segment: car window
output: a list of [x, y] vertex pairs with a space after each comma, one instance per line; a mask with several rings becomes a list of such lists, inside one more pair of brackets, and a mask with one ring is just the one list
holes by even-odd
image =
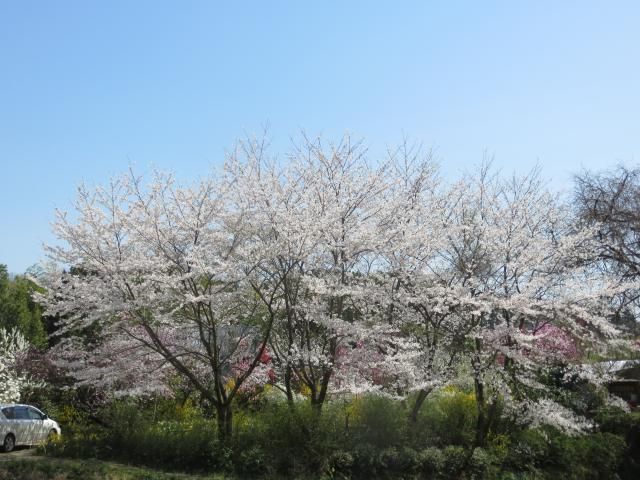
[[2, 409], [2, 411], [3, 415], [8, 419], [13, 419], [15, 418], [14, 413], [14, 408], [12, 407], [6, 407]]
[[43, 419], [43, 415], [39, 412], [32, 408], [28, 408], [28, 414], [30, 419], [35, 420], [41, 420]]
[[18, 420], [26, 419], [30, 419], [29, 418], [28, 412], [26, 407], [15, 407], [14, 410], [14, 418]]

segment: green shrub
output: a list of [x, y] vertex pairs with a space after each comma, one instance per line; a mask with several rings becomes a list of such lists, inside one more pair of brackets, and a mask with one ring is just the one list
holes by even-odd
[[498, 461], [513, 470], [520, 472], [528, 471], [530, 472], [534, 471], [547, 462], [549, 453], [550, 446], [547, 434], [543, 431], [539, 429], [527, 429], [515, 432], [509, 442], [504, 449], [504, 441], [501, 447], [494, 447], [495, 443], [491, 442], [491, 451]]
[[612, 407], [610, 408], [602, 409], [597, 412], [595, 419], [601, 432], [612, 433], [626, 437], [635, 426], [640, 426], [640, 412], [634, 412], [632, 413], [626, 412], [618, 408]]
[[443, 467], [440, 473], [446, 478], [458, 478], [461, 476], [461, 472], [464, 470], [467, 459], [467, 453], [464, 448], [457, 446], [450, 445], [443, 449], [443, 454], [444, 458]]
[[374, 477], [377, 475], [379, 466], [378, 461], [378, 449], [369, 444], [365, 444], [354, 447], [354, 465], [353, 470], [356, 476], [361, 478]]
[[110, 429], [75, 421], [59, 440], [46, 445], [43, 449], [48, 455], [88, 458], [105, 458], [174, 470], [213, 472], [235, 472], [242, 478], [270, 477], [283, 478], [423, 478], [442, 480], [463, 478], [469, 480], [545, 479], [563, 476], [564, 480], [637, 478], [623, 434], [632, 435], [636, 424], [626, 425], [627, 414], [609, 412], [602, 424], [603, 432], [571, 437], [553, 428], [521, 429], [512, 426], [502, 433], [490, 432], [485, 448], [471, 450], [475, 407], [471, 394], [455, 390], [428, 400], [417, 424], [426, 430], [409, 435], [407, 411], [404, 403], [370, 395], [350, 402], [328, 402], [320, 415], [307, 403], [299, 403], [292, 409], [285, 403], [265, 404], [261, 410], [236, 411], [233, 437], [223, 446], [218, 439], [215, 421], [204, 419], [188, 411], [174, 411], [172, 420], [154, 421], [159, 410], [175, 408], [170, 402], [165, 405], [153, 404], [153, 410], [140, 408], [131, 402], [117, 402], [104, 415]]
[[617, 408], [601, 409], [596, 416], [596, 420], [600, 427], [601, 432], [616, 434], [625, 439], [627, 447], [620, 469], [620, 475], [622, 479], [635, 479], [640, 478], [640, 412], [635, 412], [629, 413]]
[[170, 468], [182, 470], [209, 470], [213, 468], [224, 468], [225, 464], [220, 464], [219, 457], [216, 453], [218, 449], [217, 433], [214, 423], [210, 421], [201, 420], [196, 422], [162, 422], [142, 425], [137, 431], [129, 432], [125, 437], [121, 432], [117, 432], [116, 438], [117, 444], [127, 459], [148, 465], [161, 465], [166, 468]]
[[73, 430], [63, 434], [60, 438], [56, 438], [48, 442], [40, 448], [42, 452], [55, 457], [86, 458], [103, 458], [107, 457], [107, 450], [106, 431], [103, 429], [94, 425], [76, 425]]
[[329, 468], [326, 473], [333, 478], [341, 478], [346, 479], [350, 478], [355, 461], [353, 456], [351, 453], [342, 451], [336, 451], [329, 456]]
[[445, 457], [443, 452], [440, 448], [430, 447], [423, 450], [419, 453], [419, 457], [422, 471], [428, 479], [429, 478], [433, 477], [444, 469]]
[[399, 449], [399, 452], [397, 468], [398, 471], [404, 473], [412, 474], [420, 472], [422, 464], [421, 457], [417, 451], [409, 447], [406, 447]]
[[258, 476], [270, 474], [272, 471], [271, 459], [261, 446], [255, 446], [247, 450], [239, 453], [236, 464], [236, 470], [239, 474], [253, 478]]
[[400, 402], [376, 395], [370, 395], [354, 401], [352, 411], [352, 419], [351, 434], [353, 443], [366, 443], [381, 448], [389, 446], [400, 446], [406, 443], [408, 422], [406, 410]]
[[618, 477], [616, 473], [621, 462], [623, 454], [626, 448], [624, 439], [616, 435], [608, 433], [597, 433], [595, 434], [577, 438], [577, 445], [583, 461], [588, 465], [591, 475], [586, 475], [582, 478], [607, 479], [614, 479]]
[[423, 448], [427, 446], [441, 446], [454, 445], [470, 447], [474, 441], [477, 412], [474, 394], [453, 387], [449, 387], [427, 399], [422, 408], [416, 423], [412, 429], [412, 436], [414, 445], [419, 448]]
[[339, 405], [327, 405], [320, 416], [309, 404], [298, 404], [293, 410], [283, 403], [266, 406], [264, 410], [258, 413], [249, 413], [238, 416], [232, 444], [236, 454], [234, 461], [240, 462], [239, 454], [256, 446], [260, 447], [269, 460], [271, 469], [284, 475], [291, 476], [305, 472], [319, 474], [330, 470], [330, 456], [337, 451], [344, 450], [345, 440], [344, 412]]
[[179, 422], [173, 421], [153, 422], [132, 411], [129, 424], [125, 421], [129, 407], [120, 405], [112, 412], [110, 429], [94, 425], [77, 426], [71, 431], [64, 433], [61, 438], [47, 444], [43, 447], [43, 451], [49, 455], [77, 458], [94, 458], [113, 459], [145, 465], [177, 470], [191, 471], [216, 469], [221, 470], [228, 468], [228, 463], [224, 463], [225, 456], [221, 454], [214, 422], [206, 420], [190, 422]]
[[475, 448], [469, 461], [469, 473], [472, 479], [478, 479], [495, 478], [493, 470], [493, 458], [487, 450], [480, 448]]
[[393, 447], [382, 450], [378, 455], [377, 460], [377, 466], [380, 471], [400, 471], [401, 461], [400, 455], [397, 449]]
[[618, 479], [617, 471], [621, 464], [626, 445], [622, 437], [609, 433], [598, 433], [573, 437], [569, 437], [556, 432], [550, 436], [550, 446], [547, 464], [544, 469], [553, 471], [562, 472], [567, 479], [584, 480], [592, 480]]
[[434, 447], [427, 448], [418, 453], [419, 467], [424, 478], [445, 480], [462, 478], [464, 472], [467, 466], [468, 454], [470, 452], [459, 446], [448, 446], [442, 449]]

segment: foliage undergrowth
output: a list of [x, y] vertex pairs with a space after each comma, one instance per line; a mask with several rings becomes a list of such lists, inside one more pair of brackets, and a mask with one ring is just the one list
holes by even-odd
[[109, 463], [93, 460], [68, 460], [46, 459], [37, 458], [25, 460], [8, 460], [0, 462], [0, 480], [203, 480], [207, 479], [214, 480], [223, 480], [231, 478], [221, 474], [204, 477], [179, 474], [165, 473], [157, 470]]
[[565, 478], [569, 480], [638, 478], [637, 460], [639, 416], [612, 410], [601, 412], [601, 431], [578, 436], [569, 436], [553, 428], [521, 428], [502, 418], [489, 433], [487, 444], [480, 448], [473, 448], [476, 409], [473, 395], [468, 392], [452, 389], [433, 396], [425, 403], [415, 424], [411, 425], [407, 419], [411, 401], [402, 402], [376, 396], [366, 396], [328, 402], [320, 414], [303, 401], [291, 408], [285, 403], [270, 403], [258, 409], [245, 409], [235, 412], [233, 437], [223, 444], [219, 440], [214, 419], [205, 418], [200, 411], [187, 405], [178, 407], [138, 404], [124, 401], [114, 404], [105, 412], [106, 428], [78, 420], [65, 425], [63, 438], [43, 447], [48, 455], [65, 457], [110, 459], [176, 471], [199, 472], [224, 472], [244, 478], [325, 478], [348, 479], [372, 478], [485, 479], [492, 480]]

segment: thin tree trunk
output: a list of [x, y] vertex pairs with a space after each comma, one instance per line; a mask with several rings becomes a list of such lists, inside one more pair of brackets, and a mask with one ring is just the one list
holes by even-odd
[[[333, 372], [330, 368], [329, 370], [325, 371], [322, 378], [319, 393], [317, 397], [318, 409], [320, 411], [326, 399], [327, 394], [329, 386], [329, 382]], [[334, 357], [335, 359], [335, 354]]]
[[484, 395], [484, 385], [477, 377], [474, 381], [474, 385], [476, 400], [477, 411], [478, 415], [476, 425], [476, 431], [474, 445], [476, 447], [480, 447], [484, 446], [485, 440], [485, 432], [487, 421], [486, 403]]
[[480, 352], [482, 348], [482, 343], [481, 339], [477, 338], [475, 340], [476, 354], [473, 361], [474, 377], [474, 386], [477, 410], [478, 415], [476, 425], [474, 447], [481, 447], [485, 445], [487, 427], [488, 423], [484, 384], [482, 380], [480, 366]]
[[232, 409], [230, 404], [221, 404], [216, 407], [217, 417], [218, 435], [221, 442], [225, 443], [231, 439], [233, 428], [233, 414]]
[[285, 390], [288, 405], [290, 409], [294, 409], [294, 399], [292, 387], [291, 383], [292, 379], [292, 371], [291, 366], [287, 365], [284, 376]]
[[417, 397], [414, 403], [409, 416], [409, 422], [411, 426], [416, 424], [419, 412], [424, 402], [428, 396], [432, 389], [421, 389], [419, 392]]
[[323, 405], [324, 401], [320, 399], [317, 397], [312, 397], [311, 400], [312, 409], [318, 417], [321, 415]]

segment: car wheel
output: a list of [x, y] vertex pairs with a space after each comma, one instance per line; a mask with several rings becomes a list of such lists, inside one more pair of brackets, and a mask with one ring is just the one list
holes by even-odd
[[7, 434], [4, 440], [3, 444], [3, 448], [4, 452], [10, 452], [14, 449], [15, 445], [15, 437], [11, 434]]
[[53, 441], [58, 438], [58, 433], [55, 429], [51, 429], [47, 437], [47, 442], [49, 442]]

